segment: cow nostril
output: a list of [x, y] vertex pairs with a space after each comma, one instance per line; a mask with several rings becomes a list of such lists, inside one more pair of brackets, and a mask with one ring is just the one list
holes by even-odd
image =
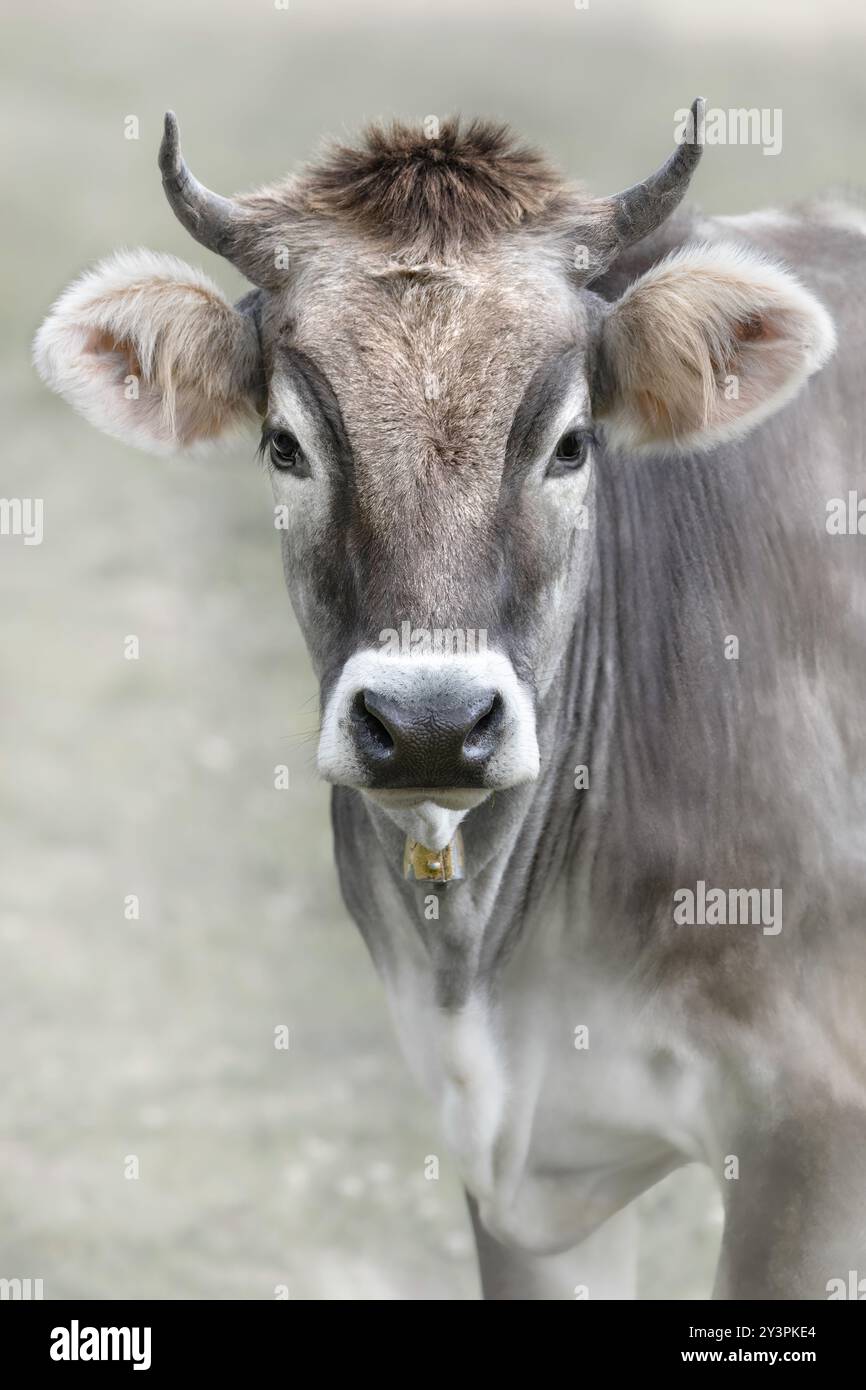
[[495, 693], [491, 698], [488, 708], [483, 712], [464, 738], [463, 748], [464, 754], [474, 759], [486, 758], [492, 752], [494, 743], [500, 731], [504, 716], [504, 703], [500, 694]]
[[408, 702], [390, 693], [367, 689], [359, 690], [351, 699], [348, 716], [356, 752], [371, 774], [393, 786], [459, 786], [477, 779], [496, 750], [505, 724], [505, 699], [494, 690], [477, 689], [457, 700], [448, 689], [439, 701], [423, 698]]
[[365, 692], [361, 691], [354, 698], [351, 709], [351, 718], [369, 751], [380, 756], [390, 753], [395, 747], [394, 738], [382, 720], [369, 708]]

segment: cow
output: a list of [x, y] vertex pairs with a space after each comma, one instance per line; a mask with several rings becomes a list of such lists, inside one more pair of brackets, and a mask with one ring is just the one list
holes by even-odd
[[782, 211], [707, 217], [683, 202], [704, 148], [702, 100], [658, 171], [615, 196], [593, 197], [502, 126], [485, 120], [376, 125], [275, 185], [227, 199], [208, 190], [184, 162], [175, 115], [167, 113], [159, 160], [166, 197], [184, 228], [243, 272], [252, 287], [234, 306], [205, 275], [167, 254], [125, 251], [98, 265], [61, 294], [34, 340], [41, 377], [103, 431], [156, 453], [198, 449], [259, 420], [287, 586], [321, 689], [318, 771], [331, 786], [335, 854], [343, 895], [381, 978], [403, 1051], [431, 1103], [466, 1190], [487, 1300], [635, 1297], [635, 1198], [675, 1170], [696, 1161], [711, 1169], [723, 1198], [724, 1230], [713, 1295], [717, 1299], [823, 1299], [866, 1262], [866, 746], [863, 709], [866, 645], [863, 362], [866, 321], [866, 217], [856, 198], [832, 195]]

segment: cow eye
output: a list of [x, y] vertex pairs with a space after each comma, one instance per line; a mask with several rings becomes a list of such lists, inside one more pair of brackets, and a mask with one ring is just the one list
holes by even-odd
[[298, 464], [301, 452], [299, 443], [294, 435], [286, 431], [276, 431], [270, 438], [270, 454], [271, 460], [275, 467], [289, 470], [295, 468]]
[[591, 431], [583, 429], [573, 429], [566, 432], [560, 439], [548, 469], [548, 476], [555, 476], [575, 471], [583, 466], [587, 459], [592, 438]]

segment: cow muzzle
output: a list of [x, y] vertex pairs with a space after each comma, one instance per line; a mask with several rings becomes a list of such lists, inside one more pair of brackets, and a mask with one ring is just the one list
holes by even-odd
[[387, 809], [412, 813], [425, 803], [461, 816], [491, 793], [536, 778], [539, 760], [532, 695], [518, 679], [509, 658], [495, 651], [460, 656], [396, 655], [364, 650], [349, 658], [325, 706], [317, 765], [325, 780], [362, 789]]
[[383, 688], [367, 688], [357, 693], [349, 709], [349, 723], [357, 755], [365, 770], [368, 786], [390, 789], [431, 788], [482, 788], [486, 772], [497, 751], [504, 722], [504, 704], [501, 694], [492, 688], [471, 685], [452, 687], [439, 695], [430, 689], [409, 698]]

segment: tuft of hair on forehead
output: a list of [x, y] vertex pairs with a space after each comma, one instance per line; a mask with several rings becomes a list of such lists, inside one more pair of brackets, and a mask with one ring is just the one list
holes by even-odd
[[448, 260], [502, 232], [551, 212], [564, 189], [561, 178], [539, 152], [520, 143], [505, 124], [476, 119], [463, 126], [457, 117], [436, 122], [435, 133], [428, 135], [423, 126], [395, 122], [368, 126], [356, 147], [333, 143], [302, 175], [297, 192], [306, 211], [346, 222], [391, 244], [392, 249], [420, 259]]

